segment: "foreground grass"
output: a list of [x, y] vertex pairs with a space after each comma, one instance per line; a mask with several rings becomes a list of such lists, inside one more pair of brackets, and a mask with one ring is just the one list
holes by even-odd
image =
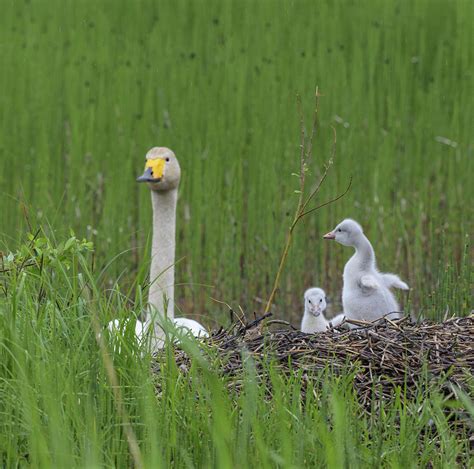
[[412, 288], [407, 308], [433, 318], [448, 313], [466, 314], [470, 307], [468, 236], [472, 231], [472, 110], [474, 106], [471, 87], [473, 10], [470, 1], [301, 0], [297, 1], [206, 1], [50, 0], [15, 1], [1, 0], [0, 33], [2, 68], [0, 75], [0, 186], [1, 236], [10, 250], [28, 227], [20, 203], [24, 200], [30, 219], [46, 220], [62, 237], [70, 228], [95, 240], [97, 265], [104, 266], [122, 252], [106, 272], [111, 284], [120, 276], [131, 284], [145, 249], [151, 214], [148, 190], [133, 183], [149, 146], [166, 145], [175, 150], [183, 166], [178, 219], [178, 241], [177, 299], [186, 313], [205, 314], [204, 322], [223, 320], [210, 296], [241, 304], [249, 312], [261, 307], [256, 298], [267, 298], [296, 196], [297, 181], [290, 174], [298, 169], [299, 120], [296, 110], [296, 92], [302, 93], [305, 113], [310, 116], [315, 85], [322, 91], [320, 124], [309, 180], [316, 180], [333, 144], [331, 125], [337, 129], [338, 146], [336, 163], [317, 203], [340, 193], [353, 175], [352, 191], [339, 203], [308, 218], [298, 230], [275, 306], [284, 319], [298, 320], [302, 291], [314, 284], [323, 286], [338, 306], [342, 268], [350, 252], [341, 247], [324, 245], [320, 237], [346, 215], [360, 220], [374, 244], [382, 269], [399, 272]]
[[[466, 431], [457, 433], [451, 427], [450, 410], [467, 406], [469, 402], [446, 401], [436, 388], [407, 401], [402, 388], [395, 392], [391, 401], [373, 404], [377, 411], [367, 412], [360, 408], [352, 387], [353, 374], [336, 377], [327, 370], [307, 385], [305, 400], [300, 399], [303, 380], [300, 371], [281, 376], [269, 359], [267, 366], [268, 383], [258, 383], [252, 361], [248, 359], [246, 369], [241, 378], [241, 391], [237, 393], [219, 373], [218, 360], [210, 351], [204, 355], [194, 340], [183, 340], [182, 345], [194, 359], [186, 376], [175, 367], [171, 344], [155, 366], [161, 371], [151, 375], [151, 358], [145, 348], [134, 343], [132, 328], [109, 343], [120, 384], [119, 390], [139, 445], [145, 467], [335, 467], [414, 467], [419, 466], [452, 467], [458, 464], [471, 465]], [[107, 295], [98, 286], [101, 280], [90, 269], [90, 246], [73, 238], [57, 246], [39, 235], [22, 248], [13, 259], [5, 260], [7, 269], [1, 276], [0, 318], [0, 462], [6, 467], [130, 467], [133, 462], [124, 434], [124, 416], [118, 412], [92, 327], [94, 317], [104, 324], [113, 316], [129, 317], [142, 309], [141, 290], [137, 285], [132, 309], [128, 299], [130, 292], [121, 293], [117, 285]]]

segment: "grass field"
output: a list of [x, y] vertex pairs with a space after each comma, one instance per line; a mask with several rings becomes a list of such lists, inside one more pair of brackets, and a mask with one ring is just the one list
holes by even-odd
[[[341, 271], [350, 251], [322, 241], [320, 237], [344, 217], [357, 218], [373, 242], [381, 269], [396, 272], [412, 287], [405, 310], [438, 320], [446, 314], [467, 315], [471, 309], [471, 250], [473, 184], [472, 81], [474, 9], [469, 1], [418, 0], [414, 1], [142, 1], [0, 0], [0, 214], [0, 250], [7, 253], [27, 244], [27, 233], [41, 227], [56, 245], [69, 240], [71, 231], [94, 242], [94, 255], [68, 252], [40, 271], [0, 274], [2, 289], [0, 304], [0, 453], [5, 467], [128, 466], [130, 456], [90, 326], [92, 310], [102, 319], [127, 312], [132, 298], [138, 311], [148, 252], [151, 222], [149, 191], [133, 181], [143, 168], [145, 151], [158, 144], [174, 149], [183, 169], [178, 212], [177, 303], [184, 312], [210, 326], [228, 323], [228, 311], [210, 297], [260, 313], [270, 291], [296, 198], [300, 127], [296, 95], [301, 95], [309, 132], [316, 85], [321, 92], [319, 123], [308, 180], [314, 185], [331, 153], [334, 126], [337, 133], [337, 156], [316, 205], [343, 191], [352, 176], [351, 190], [342, 200], [309, 216], [297, 229], [275, 305], [275, 316], [298, 324], [302, 293], [308, 286], [322, 285], [333, 300], [334, 313], [340, 308]], [[442, 409], [449, 405], [434, 390], [431, 398], [408, 403], [399, 395], [378, 416], [361, 415], [347, 379], [321, 377], [321, 389], [303, 406], [298, 399], [298, 377], [273, 376], [275, 398], [266, 405], [249, 369], [243, 395], [229, 394], [210, 363], [198, 361], [192, 382], [184, 382], [170, 364], [164, 364], [161, 399], [157, 401], [149, 373], [149, 356], [137, 361], [130, 342], [116, 358], [122, 392], [148, 468], [161, 465], [234, 467], [326, 465], [330, 467], [395, 466], [468, 464], [462, 441], [449, 430]], [[83, 300], [82, 277], [91, 293], [90, 301]]]

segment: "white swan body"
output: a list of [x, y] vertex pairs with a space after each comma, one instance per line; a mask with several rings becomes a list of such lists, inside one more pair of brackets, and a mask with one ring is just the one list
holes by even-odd
[[[143, 322], [136, 319], [135, 328], [135, 336], [139, 344], [145, 343], [150, 336], [152, 350], [157, 350], [164, 347], [165, 342], [164, 337], [151, 333], [154, 327], [157, 327], [149, 317]], [[175, 329], [177, 335], [187, 334], [189, 333], [195, 337], [201, 338], [208, 337], [208, 332], [201, 324], [194, 320], [186, 318], [174, 318], [172, 321], [172, 325]], [[110, 334], [123, 333], [128, 326], [129, 319], [128, 318], [123, 321], [117, 319], [110, 321], [107, 328]], [[117, 351], [120, 351], [120, 347], [118, 347]]]
[[326, 295], [323, 289], [317, 288], [309, 288], [304, 295], [304, 304], [305, 308], [301, 325], [301, 332], [308, 333], [323, 332], [328, 329], [329, 323], [323, 314], [326, 308]]
[[325, 239], [332, 239], [346, 246], [351, 246], [355, 248], [355, 253], [346, 264], [344, 269], [342, 298], [344, 314], [348, 319], [375, 321], [385, 316], [392, 319], [401, 317], [398, 303], [390, 288], [399, 288], [405, 290], [409, 289], [408, 285], [400, 279], [397, 275], [389, 273], [380, 273], [377, 268], [374, 250], [370, 242], [364, 234], [360, 225], [352, 219], [345, 219], [335, 229], [324, 236]]
[[[155, 147], [148, 151], [146, 158], [145, 172], [136, 181], [148, 183], [151, 190], [151, 195], [153, 211], [153, 230], [150, 273], [150, 283], [148, 303], [150, 309], [144, 322], [138, 321], [135, 328], [137, 339], [142, 342], [151, 327], [151, 350], [157, 350], [164, 346], [165, 333], [160, 325], [167, 317], [177, 329], [187, 329], [193, 335], [199, 337], [207, 337], [208, 333], [204, 327], [196, 321], [184, 318], [174, 318], [174, 274], [175, 252], [176, 208], [181, 171], [177, 158], [170, 149], [163, 147]], [[115, 321], [109, 323], [109, 330], [116, 330]]]
[[173, 321], [177, 329], [184, 329], [190, 332], [193, 336], [198, 337], [208, 337], [209, 335], [206, 329], [198, 322], [194, 320], [186, 318], [175, 318]]
[[[121, 321], [116, 319], [109, 322], [107, 328], [109, 332], [114, 334], [118, 332], [122, 333], [128, 325], [129, 320]], [[141, 340], [145, 337], [146, 329], [143, 323], [138, 319], [135, 324], [135, 335], [137, 339]]]
[[335, 328], [336, 327], [340, 326], [346, 319], [346, 317], [344, 313], [339, 313], [341, 314], [338, 314], [329, 320], [330, 325]]

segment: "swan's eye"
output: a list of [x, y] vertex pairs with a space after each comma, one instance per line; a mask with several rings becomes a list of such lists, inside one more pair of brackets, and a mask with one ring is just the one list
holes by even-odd
[[166, 160], [166, 162], [169, 162], [170, 159], [167, 157]]
[[308, 300], [309, 304], [311, 304], [311, 300]]
[[322, 301], [322, 299], [320, 299], [320, 304]]
[[339, 229], [336, 231], [341, 232], [342, 232], [342, 229]]

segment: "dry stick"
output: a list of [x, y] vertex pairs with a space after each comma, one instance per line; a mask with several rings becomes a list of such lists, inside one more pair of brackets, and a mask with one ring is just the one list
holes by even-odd
[[[298, 202], [293, 221], [289, 229], [283, 253], [282, 254], [273, 287], [265, 308], [264, 313], [268, 313], [270, 309], [279, 284], [281, 275], [286, 258], [288, 254], [292, 239], [294, 229], [298, 220], [298, 216], [304, 208], [305, 204], [304, 199], [305, 175], [305, 141], [304, 118], [301, 100], [301, 96], [297, 95], [297, 102], [300, 119], [300, 129], [301, 133], [300, 140], [300, 146], [301, 150], [300, 157], [300, 172], [299, 176], [300, 182], [300, 188]], [[314, 114], [316, 115], [319, 107], [319, 97], [318, 88], [316, 88], [315, 99], [316, 101]], [[314, 126], [318, 122], [315, 117], [311, 137], [311, 141], [314, 135]]]
[[[229, 310], [230, 314], [231, 324], [234, 322], [233, 319], [234, 315], [237, 318], [241, 325], [241, 326], [245, 326], [245, 322], [242, 319], [234, 310], [229, 304], [225, 302], [212, 297], [213, 296], [209, 296], [210, 299], [220, 304], [226, 305]], [[245, 316], [243, 316], [244, 318], [245, 320]]]
[[[330, 168], [336, 156], [337, 140], [337, 135], [335, 127], [331, 127], [333, 131], [333, 144], [330, 158], [328, 162], [325, 166], [324, 172], [316, 188], [312, 192], [304, 204], [302, 208], [303, 213], [308, 204], [312, 199], [319, 191], [326, 178]], [[312, 147], [312, 142], [311, 145]]]
[[130, 423], [130, 419], [123, 403], [123, 399], [120, 390], [119, 380], [107, 347], [104, 340], [96, 310], [92, 307], [92, 323], [97, 342], [101, 353], [102, 359], [108, 380], [113, 392], [115, 405], [123, 425], [123, 428], [134, 464], [134, 467], [138, 469], [143, 469], [144, 465], [143, 460], [136, 435]]
[[313, 128], [310, 139], [308, 151], [305, 156], [305, 142], [304, 121], [302, 116], [301, 103], [301, 98], [297, 97], [298, 106], [300, 113], [301, 137], [300, 172], [300, 191], [298, 203], [293, 221], [288, 231], [285, 246], [282, 254], [272, 290], [264, 311], [265, 314], [270, 310], [279, 285], [282, 272], [291, 244], [295, 227], [300, 220], [307, 215], [335, 202], [345, 196], [350, 189], [352, 182], [351, 176], [348, 186], [344, 192], [332, 199], [311, 209], [306, 210], [307, 205], [319, 191], [327, 176], [330, 167], [333, 163], [336, 153], [336, 149], [337, 137], [335, 128], [333, 126], [333, 145], [330, 159], [325, 167], [325, 170], [316, 187], [305, 201], [304, 196], [306, 160], [311, 156], [312, 148], [313, 138], [317, 124], [317, 117], [319, 109], [319, 96], [318, 88], [316, 88], [315, 98], [316, 102], [314, 114]]
[[267, 322], [267, 326], [268, 326], [272, 324], [279, 324], [288, 326], [290, 328], [295, 331], [298, 331], [299, 329], [295, 327], [290, 323], [287, 321], [275, 319], [276, 320], [271, 320]]
[[318, 210], [323, 207], [331, 204], [337, 201], [343, 197], [347, 194], [351, 187], [352, 181], [352, 175], [349, 180], [348, 186], [346, 188], [343, 193], [340, 194], [332, 199], [329, 200], [324, 203], [317, 206], [303, 213], [299, 216], [298, 220], [311, 213]]
[[300, 117], [300, 128], [301, 132], [300, 141], [300, 147], [301, 151], [300, 156], [300, 172], [299, 176], [300, 182], [300, 188], [297, 209], [301, 207], [303, 203], [305, 182], [305, 165], [306, 161], [305, 154], [305, 138], [304, 119], [304, 115], [302, 106], [301, 97], [297, 94], [297, 100], [298, 110]]

